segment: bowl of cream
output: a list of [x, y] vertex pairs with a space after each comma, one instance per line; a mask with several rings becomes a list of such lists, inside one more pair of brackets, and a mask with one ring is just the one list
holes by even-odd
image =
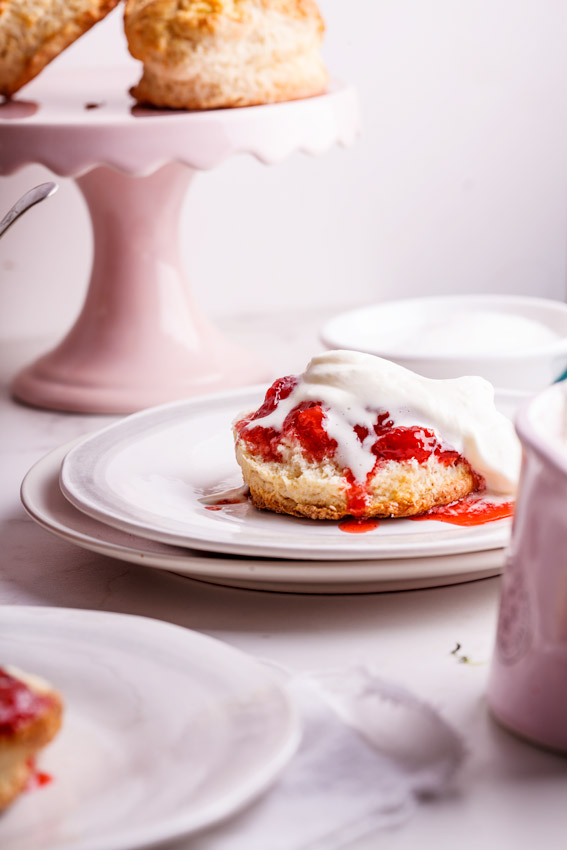
[[549, 299], [501, 295], [455, 295], [386, 301], [340, 314], [328, 321], [320, 331], [322, 343], [330, 349], [349, 349], [379, 355], [429, 378], [450, 378], [465, 375], [479, 375], [490, 381], [497, 389], [520, 392], [533, 393], [562, 378], [567, 372], [567, 304]]
[[511, 541], [503, 573], [497, 631], [488, 686], [488, 703], [494, 716], [505, 726], [531, 741], [567, 753], [567, 382], [561, 382], [544, 390], [522, 407], [516, 420], [516, 429], [524, 452]]

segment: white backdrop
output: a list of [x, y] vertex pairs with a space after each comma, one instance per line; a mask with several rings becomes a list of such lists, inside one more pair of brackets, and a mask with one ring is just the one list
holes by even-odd
[[[235, 157], [216, 170], [198, 177], [188, 195], [182, 222], [183, 250], [197, 297], [211, 314], [314, 307], [322, 301], [337, 307], [421, 293], [472, 292], [513, 292], [565, 299], [567, 252], [567, 4], [562, 0], [320, 0], [326, 23], [325, 58], [332, 75], [356, 83], [362, 100], [364, 133], [350, 150], [335, 149], [318, 160], [299, 154], [279, 166], [267, 167], [248, 157]], [[88, 279], [92, 249], [90, 227], [84, 201], [72, 181], [59, 179], [60, 192], [25, 216], [0, 242], [0, 336], [57, 334], [67, 328], [81, 305]], [[111, 64], [128, 62], [119, 8], [55, 61], [60, 66]], [[0, 213], [26, 189], [51, 177], [44, 168], [32, 165], [15, 176], [0, 178]]]

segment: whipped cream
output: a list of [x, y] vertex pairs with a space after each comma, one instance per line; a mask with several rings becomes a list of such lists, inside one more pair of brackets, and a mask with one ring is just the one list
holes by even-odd
[[[320, 402], [325, 410], [325, 430], [337, 443], [335, 458], [339, 465], [349, 468], [357, 481], [364, 483], [376, 460], [370, 449], [376, 438], [373, 429], [377, 412], [388, 412], [394, 427], [422, 427], [432, 430], [444, 445], [457, 451], [468, 461], [475, 472], [484, 478], [488, 490], [501, 494], [513, 494], [516, 489], [520, 471], [521, 448], [512, 423], [494, 407], [494, 388], [487, 380], [478, 377], [438, 380], [423, 377], [378, 356], [352, 351], [335, 350], [315, 356], [288, 397], [279, 401], [278, 406], [268, 415], [254, 420], [250, 425], [281, 430], [289, 412], [303, 401]], [[368, 428], [368, 436], [362, 442], [353, 429], [356, 424]]]

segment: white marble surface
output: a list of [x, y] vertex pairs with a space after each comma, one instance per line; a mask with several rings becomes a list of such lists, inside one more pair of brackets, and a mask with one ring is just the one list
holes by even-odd
[[[469, 754], [451, 795], [422, 805], [405, 826], [358, 843], [356, 850], [366, 850], [387, 844], [389, 850], [476, 848], [563, 848], [567, 831], [567, 759], [527, 745], [497, 726], [488, 715], [484, 695], [496, 619], [499, 579], [490, 579], [443, 588], [399, 593], [324, 596], [278, 594], [224, 588], [117, 561], [82, 550], [49, 534], [28, 518], [19, 501], [19, 483], [32, 464], [55, 446], [105, 425], [111, 418], [62, 414], [28, 408], [11, 401], [7, 384], [16, 370], [46, 345], [22, 341], [2, 344], [0, 402], [2, 426], [0, 508], [2, 543], [0, 550], [0, 603], [90, 608], [139, 614], [173, 622], [218, 638], [257, 657], [271, 659], [296, 670], [345, 666], [361, 662], [373, 664], [385, 678], [394, 679], [434, 705], [463, 735]], [[312, 315], [293, 321], [284, 316], [269, 323], [247, 318], [227, 320], [223, 329], [269, 358], [275, 374], [300, 370], [306, 358], [318, 348], [315, 330], [320, 320]], [[179, 844], [185, 849], [213, 850], [214, 835]], [[459, 654], [451, 653], [458, 641], [462, 648]]]

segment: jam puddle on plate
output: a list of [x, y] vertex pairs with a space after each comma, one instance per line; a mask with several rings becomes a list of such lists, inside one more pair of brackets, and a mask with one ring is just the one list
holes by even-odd
[[452, 504], [431, 509], [427, 513], [409, 518], [415, 521], [434, 520], [462, 526], [476, 526], [503, 519], [513, 517], [514, 505], [513, 501], [499, 502], [493, 502], [472, 495]]
[[53, 778], [49, 773], [42, 771], [37, 768], [33, 759], [30, 759], [31, 763], [29, 765], [32, 771], [26, 784], [25, 789], [27, 792], [36, 790], [53, 782]]
[[[476, 526], [512, 517], [514, 510], [514, 501], [492, 502], [477, 496], [470, 496], [452, 504], [431, 509], [427, 513], [407, 518], [416, 521], [424, 521], [428, 520], [439, 521], [466, 527]], [[381, 522], [375, 518], [349, 517], [340, 522], [338, 526], [341, 531], [349, 533], [365, 533], [376, 529]], [[391, 519], [386, 521], [391, 523]]]
[[379, 526], [379, 520], [372, 518], [364, 518], [350, 517], [341, 521], [338, 526], [340, 530], [346, 533], [350, 533], [357, 534], [370, 532]]

